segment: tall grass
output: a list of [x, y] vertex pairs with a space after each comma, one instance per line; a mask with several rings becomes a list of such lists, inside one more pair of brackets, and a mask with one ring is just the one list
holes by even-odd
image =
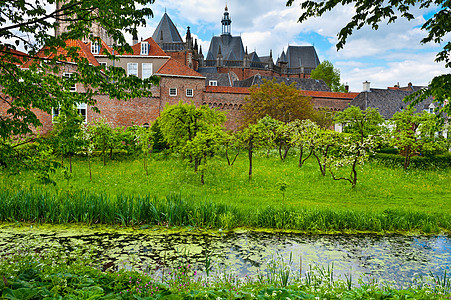
[[332, 231], [368, 231], [372, 232], [395, 231], [420, 231], [428, 233], [442, 230], [451, 231], [451, 218], [449, 214], [430, 213], [404, 210], [364, 211], [348, 209], [314, 208], [302, 208], [267, 206], [263, 208], [241, 207], [209, 201], [200, 201], [192, 197], [184, 197], [179, 194], [171, 194], [165, 197], [156, 197], [148, 195], [122, 195], [114, 197], [104, 193], [95, 194], [83, 192], [54, 194], [33, 189], [25, 189], [17, 191], [6, 190], [0, 191], [0, 221], [9, 222], [34, 222], [58, 224], [72, 223], [137, 225], [142, 224], [170, 226], [190, 226], [206, 228], [217, 228], [230, 229], [238, 227], [248, 227], [269, 228], [285, 230], [298, 230], [311, 232]]

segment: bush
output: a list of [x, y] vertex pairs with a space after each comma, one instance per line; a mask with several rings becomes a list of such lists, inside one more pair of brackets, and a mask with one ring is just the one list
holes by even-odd
[[[441, 168], [442, 169], [451, 167], [451, 154], [447, 153], [449, 154], [444, 155], [428, 156], [415, 156], [411, 157], [410, 168], [425, 169]], [[405, 157], [400, 155], [395, 154], [383, 153], [376, 153], [372, 158], [382, 164], [389, 167], [398, 167], [402, 168], [404, 164]]]
[[377, 153], [396, 154], [399, 154], [399, 150], [396, 148], [382, 148], [378, 150]]

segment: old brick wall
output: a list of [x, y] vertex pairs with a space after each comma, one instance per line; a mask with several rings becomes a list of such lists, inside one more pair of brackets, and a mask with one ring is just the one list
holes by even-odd
[[[198, 106], [202, 104], [203, 94], [205, 87], [205, 77], [177, 77], [167, 76], [161, 75], [160, 87], [161, 107], [163, 111], [165, 104], [174, 105], [181, 101], [188, 103], [194, 102], [193, 103]], [[177, 96], [169, 96], [169, 88], [177, 88]], [[193, 96], [191, 97], [187, 96], [186, 91], [188, 89], [193, 89]]]

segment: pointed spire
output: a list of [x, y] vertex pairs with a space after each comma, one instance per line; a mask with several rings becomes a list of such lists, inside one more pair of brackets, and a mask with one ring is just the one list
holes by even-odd
[[202, 55], [202, 47], [200, 44], [199, 49], [199, 54]]
[[246, 45], [245, 55], [248, 55], [248, 49]]
[[218, 51], [218, 55], [222, 55], [221, 50], [221, 46], [219, 45]]
[[270, 49], [270, 58], [274, 57], [272, 55], [272, 49]]

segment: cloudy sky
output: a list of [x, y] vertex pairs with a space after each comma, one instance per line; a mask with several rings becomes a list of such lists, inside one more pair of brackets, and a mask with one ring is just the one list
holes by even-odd
[[[414, 10], [415, 19], [409, 22], [400, 19], [394, 24], [387, 25], [382, 24], [376, 32], [367, 27], [354, 32], [343, 49], [337, 52], [335, 45], [339, 31], [350, 19], [354, 11], [353, 6], [339, 7], [320, 18], [313, 18], [301, 24], [297, 22], [301, 12], [300, 1], [294, 3], [292, 7], [285, 7], [286, 0], [228, 0], [227, 3], [232, 21], [232, 35], [241, 35], [245, 46], [251, 51], [256, 50], [258, 55], [267, 56], [272, 48], [275, 59], [289, 45], [314, 45], [321, 61], [328, 60], [341, 70], [341, 82], [349, 84], [351, 91], [361, 91], [363, 81], [367, 80], [371, 82], [371, 87], [384, 88], [400, 83], [402, 87], [411, 82], [415, 85], [427, 85], [434, 76], [444, 73], [449, 73], [449, 69], [445, 69], [444, 64], [434, 62], [435, 54], [441, 49], [434, 44], [420, 46], [420, 40], [427, 34], [419, 28], [435, 10]], [[191, 31], [198, 40], [206, 56], [211, 36], [221, 34], [221, 21], [226, 1], [220, 0], [190, 0], [186, 1], [174, 0], [156, 0], [152, 7], [155, 16], [147, 21], [147, 27], [138, 29], [140, 36], [146, 38], [152, 35], [165, 10], [179, 29], [180, 34], [184, 37], [187, 25], [191, 27]]]

